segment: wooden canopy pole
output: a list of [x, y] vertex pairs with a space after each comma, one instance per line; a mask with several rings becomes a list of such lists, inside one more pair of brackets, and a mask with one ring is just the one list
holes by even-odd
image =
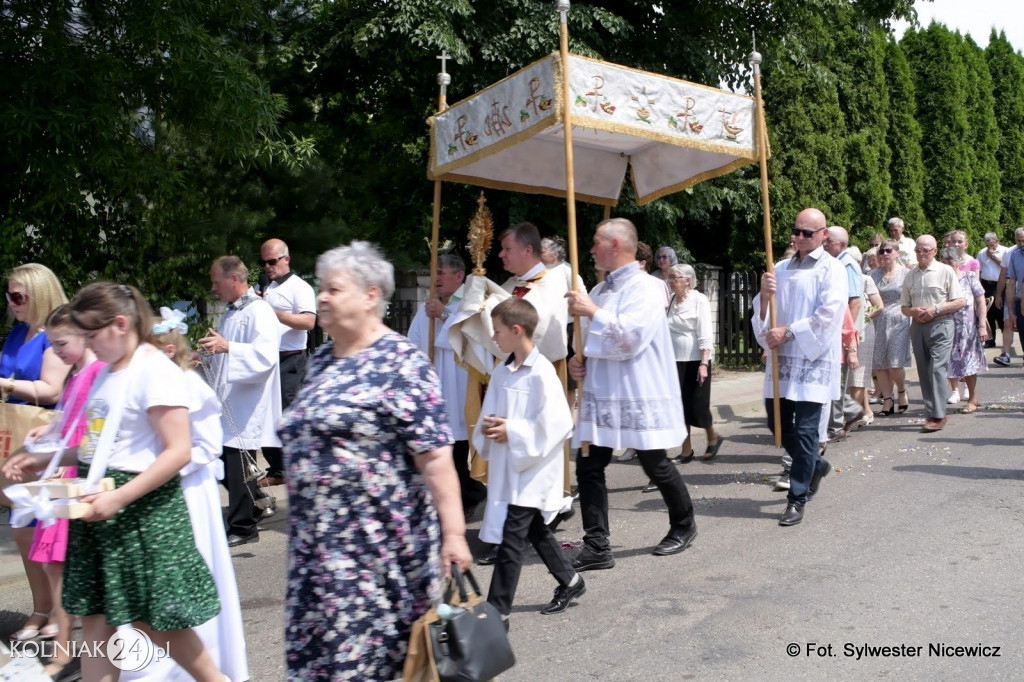
[[[438, 252], [441, 204], [441, 189], [442, 181], [439, 176], [434, 183], [431, 242], [430, 279], [430, 299], [437, 298]], [[447, 108], [446, 97], [446, 90], [451, 78], [446, 69], [446, 61], [450, 58], [445, 49], [437, 58], [442, 62], [441, 70], [436, 77], [439, 85], [438, 112], [442, 112]], [[434, 359], [435, 318], [429, 317], [428, 342], [429, 356], [432, 363]]]
[[[766, 256], [766, 271], [774, 275], [774, 264], [772, 238], [767, 156], [768, 141], [761, 87], [760, 68], [762, 57], [755, 49], [748, 57], [753, 70], [755, 91], [757, 128], [756, 136], [759, 158], [762, 197], [763, 227]], [[782, 434], [780, 404], [780, 380], [777, 348], [771, 348], [774, 428], [775, 444], [777, 448], [782, 447]], [[775, 328], [777, 324], [776, 304], [774, 294], [768, 294], [770, 328]]]
[[[571, 87], [569, 73], [569, 55], [567, 17], [570, 6], [569, 0], [557, 0], [556, 9], [559, 14], [559, 34], [562, 88], [562, 114], [566, 171], [567, 237], [567, 246], [569, 254], [572, 280], [574, 289], [579, 276], [579, 265], [576, 220], [574, 165], [572, 133]], [[581, 319], [574, 315], [574, 329], [576, 356], [580, 362], [584, 362]], [[586, 457], [589, 453], [589, 443], [583, 442], [581, 446], [581, 454]], [[567, 490], [569, 485], [568, 465], [565, 472]]]

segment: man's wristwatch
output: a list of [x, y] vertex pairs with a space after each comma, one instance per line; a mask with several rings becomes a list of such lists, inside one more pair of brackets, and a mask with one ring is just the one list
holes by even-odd
[[787, 326], [784, 333], [784, 337], [786, 341], [790, 341], [794, 339], [795, 335], [791, 328]]

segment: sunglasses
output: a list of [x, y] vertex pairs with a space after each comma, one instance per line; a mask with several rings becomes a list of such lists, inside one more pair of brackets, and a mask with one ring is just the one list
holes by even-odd
[[805, 238], [811, 238], [815, 234], [826, 228], [820, 228], [816, 230], [810, 230], [798, 228], [793, 228], [792, 233], [793, 236], [802, 236]]
[[6, 292], [6, 297], [8, 302], [14, 305], [24, 305], [28, 301], [29, 295], [19, 292]]
[[880, 248], [882, 249], [878, 249], [877, 253], [882, 254], [890, 254], [895, 252], [895, 249], [891, 248]]
[[259, 263], [261, 267], [271, 266], [272, 267], [282, 260], [288, 256], [283, 256], [281, 257], [265, 260], [260, 260]]

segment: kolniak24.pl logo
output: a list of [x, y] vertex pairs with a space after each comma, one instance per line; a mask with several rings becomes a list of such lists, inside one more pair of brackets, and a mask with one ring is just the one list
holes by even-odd
[[58, 655], [73, 657], [106, 657], [119, 670], [132, 672], [142, 670], [155, 661], [161, 660], [169, 656], [169, 651], [154, 644], [146, 633], [136, 628], [118, 629], [108, 640], [99, 642], [77, 641], [62, 643], [52, 641], [36, 640], [21, 642], [11, 642], [12, 657], [53, 658]]

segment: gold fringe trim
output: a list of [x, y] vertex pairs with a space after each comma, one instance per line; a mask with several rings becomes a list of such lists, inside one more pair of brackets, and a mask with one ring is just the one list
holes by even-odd
[[[472, 176], [455, 174], [446, 174], [438, 178], [445, 182], [454, 182], [492, 189], [514, 191], [529, 194], [539, 194], [561, 198], [565, 198], [566, 194], [565, 190], [555, 188], [541, 187]], [[576, 200], [603, 206], [616, 206], [618, 202], [618, 197], [610, 198], [576, 192]]]

